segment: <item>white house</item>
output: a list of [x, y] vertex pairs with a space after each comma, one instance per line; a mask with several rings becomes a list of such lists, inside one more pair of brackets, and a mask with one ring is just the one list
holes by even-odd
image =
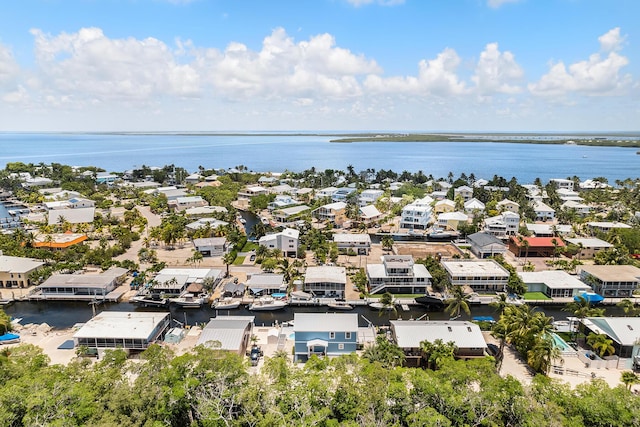
[[344, 267], [328, 266], [311, 266], [306, 268], [304, 283], [304, 290], [318, 296], [335, 297], [344, 297], [346, 282], [346, 271]]
[[291, 228], [286, 228], [282, 231], [277, 233], [267, 234], [259, 239], [259, 245], [271, 249], [278, 249], [282, 252], [283, 256], [295, 256], [297, 253], [299, 238], [299, 231]]
[[597, 232], [606, 233], [613, 229], [628, 229], [633, 227], [626, 224], [618, 222], [608, 222], [588, 222], [587, 225], [592, 232]]
[[453, 260], [449, 261], [443, 261], [442, 265], [446, 271], [451, 285], [469, 286], [476, 291], [497, 291], [501, 292], [505, 290], [508, 282], [509, 272], [494, 260]]
[[573, 210], [579, 215], [584, 216], [588, 215], [592, 211], [592, 207], [586, 204], [572, 200], [568, 200], [561, 205], [561, 209], [568, 211]]
[[337, 187], [327, 187], [320, 190], [316, 191], [315, 195], [315, 199], [328, 198], [326, 197], [331, 198], [333, 195], [338, 189]]
[[367, 276], [370, 284], [370, 293], [374, 294], [382, 292], [387, 292], [403, 294], [407, 293], [414, 294], [425, 294], [428, 286], [432, 277], [424, 265], [415, 263], [412, 255], [385, 255], [381, 257], [382, 264], [367, 264], [366, 269]]
[[337, 233], [333, 235], [333, 241], [337, 244], [338, 250], [345, 251], [352, 250], [359, 255], [368, 255], [371, 248], [371, 238], [368, 234]]
[[610, 243], [600, 239], [596, 238], [568, 238], [564, 239], [569, 243], [577, 246], [580, 248], [580, 252], [575, 255], [581, 258], [593, 258], [599, 251], [610, 249], [614, 247], [614, 245]]
[[566, 179], [557, 178], [555, 179], [550, 179], [550, 183], [554, 183], [557, 187], [557, 189], [565, 189], [573, 191], [574, 187], [574, 183], [572, 180]]
[[553, 221], [555, 217], [555, 213], [554, 209], [549, 206], [541, 201], [533, 201], [533, 208], [535, 212], [536, 216], [536, 221]]
[[378, 221], [384, 215], [373, 205], [367, 205], [369, 206], [364, 206], [359, 209], [360, 218], [365, 224], [369, 224], [373, 222]]
[[504, 199], [499, 202], [498, 202], [496, 206], [501, 212], [504, 211], [508, 211], [516, 213], [520, 213], [519, 212], [520, 205], [517, 203], [508, 199]]
[[473, 189], [468, 186], [464, 185], [454, 189], [454, 198], [458, 195], [462, 197], [465, 202], [468, 201], [473, 198]]
[[384, 193], [382, 190], [376, 189], [369, 189], [362, 191], [359, 196], [359, 202], [360, 206], [370, 205], [376, 202]]
[[517, 272], [527, 287], [528, 292], [542, 292], [547, 296], [553, 298], [568, 298], [573, 297], [582, 292], [590, 292], [592, 288], [576, 277], [562, 270], [546, 270], [548, 271], [528, 272]]
[[336, 202], [330, 204], [324, 205], [312, 211], [312, 215], [320, 221], [328, 221], [340, 226], [343, 222], [345, 218], [345, 214], [346, 202]]
[[431, 219], [431, 215], [432, 209], [431, 204], [433, 201], [432, 197], [427, 196], [422, 199], [417, 200], [405, 206], [402, 211], [400, 224], [400, 228], [417, 229], [426, 229], [429, 227], [429, 223]]
[[476, 212], [483, 212], [485, 209], [486, 205], [482, 202], [476, 198], [472, 198], [470, 199], [464, 203], [464, 209], [465, 213], [474, 215], [473, 214]]
[[266, 195], [270, 192], [266, 188], [258, 185], [252, 185], [254, 186], [249, 186], [239, 192], [237, 198], [240, 200], [248, 200], [256, 196], [262, 195]]
[[226, 253], [227, 249], [227, 242], [225, 237], [214, 237], [210, 238], [198, 238], [193, 240], [194, 245], [196, 250], [200, 252], [204, 256], [214, 257], [218, 257], [222, 256]]
[[515, 235], [518, 233], [520, 218], [519, 214], [509, 211], [505, 211], [499, 215], [485, 219], [484, 224], [484, 232], [500, 238], [504, 238]]
[[201, 196], [187, 196], [185, 197], [177, 197], [176, 199], [169, 202], [168, 205], [173, 208], [177, 211], [182, 211], [191, 208], [208, 206], [208, 202], [204, 200]]

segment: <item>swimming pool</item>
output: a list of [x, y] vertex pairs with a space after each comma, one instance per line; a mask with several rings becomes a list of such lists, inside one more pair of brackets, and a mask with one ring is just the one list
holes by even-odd
[[553, 340], [556, 347], [562, 352], [569, 352], [576, 351], [567, 343], [558, 335], [554, 333], [550, 334]]

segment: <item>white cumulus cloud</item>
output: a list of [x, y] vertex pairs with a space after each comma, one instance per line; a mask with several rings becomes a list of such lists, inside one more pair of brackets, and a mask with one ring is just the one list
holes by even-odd
[[571, 64], [567, 67], [562, 61], [552, 64], [548, 73], [542, 76], [538, 82], [529, 84], [528, 88], [533, 94], [543, 96], [560, 96], [572, 93], [577, 93], [587, 95], [618, 95], [623, 93], [624, 89], [631, 85], [632, 79], [629, 74], [622, 74], [621, 70], [629, 63], [628, 58], [614, 51], [620, 43], [619, 31], [614, 29], [599, 38], [603, 50], [610, 52], [604, 57], [597, 53], [590, 55], [588, 59]]
[[499, 93], [513, 94], [521, 91], [521, 88], [516, 84], [524, 75], [522, 68], [518, 65], [513, 54], [510, 51], [500, 52], [497, 43], [491, 43], [486, 45], [485, 49], [481, 54], [475, 70], [472, 80], [475, 84], [479, 94], [484, 95]]
[[625, 37], [620, 35], [620, 27], [615, 27], [617, 28], [612, 29], [603, 35], [598, 38], [602, 50], [606, 52], [616, 51], [620, 50], [625, 39]]
[[385, 78], [375, 75], [371, 75], [366, 78], [364, 86], [373, 92], [388, 93], [400, 93], [407, 94], [447, 96], [464, 94], [468, 92], [465, 85], [456, 74], [456, 70], [461, 61], [455, 50], [446, 47], [435, 59], [427, 60], [421, 60], [418, 66], [418, 76], [394, 77]]
[[14, 83], [20, 72], [20, 68], [13, 55], [12, 51], [7, 47], [0, 43], [0, 90], [4, 87], [9, 88], [15, 88]]

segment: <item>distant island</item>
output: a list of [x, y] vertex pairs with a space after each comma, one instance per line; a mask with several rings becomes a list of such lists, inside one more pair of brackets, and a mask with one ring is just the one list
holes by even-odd
[[613, 134], [605, 136], [589, 134], [579, 135], [565, 135], [528, 133], [522, 134], [458, 133], [426, 134], [389, 133], [385, 134], [363, 134], [351, 135], [347, 137], [329, 140], [330, 142], [337, 143], [372, 142], [482, 142], [505, 143], [569, 145], [628, 147], [640, 147], [640, 135], [634, 134]]

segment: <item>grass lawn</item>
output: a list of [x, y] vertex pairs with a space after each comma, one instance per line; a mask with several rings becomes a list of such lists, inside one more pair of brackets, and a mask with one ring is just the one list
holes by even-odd
[[237, 256], [232, 265], [242, 265], [244, 263], [245, 257], [243, 256]]
[[526, 300], [551, 300], [551, 298], [547, 297], [544, 293], [540, 292], [528, 292], [524, 294], [523, 299]]
[[255, 249], [259, 246], [257, 243], [249, 241], [247, 241], [240, 251], [241, 252], [248, 252]]

